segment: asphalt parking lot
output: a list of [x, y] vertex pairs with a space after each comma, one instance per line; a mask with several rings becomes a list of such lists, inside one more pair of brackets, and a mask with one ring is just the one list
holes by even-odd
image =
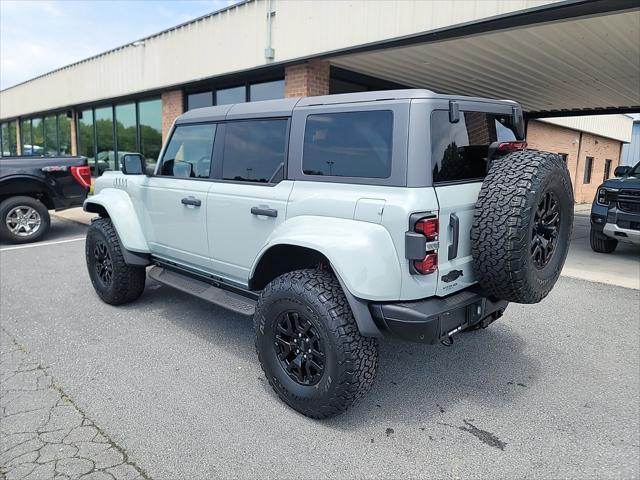
[[[638, 478], [640, 451], [640, 291], [562, 276], [554, 291], [539, 306], [510, 305], [504, 317], [486, 330], [460, 335], [450, 348], [381, 340], [379, 377], [368, 397], [345, 415], [326, 421], [312, 421], [281, 404], [264, 380], [254, 352], [251, 321], [149, 281], [144, 296], [134, 304], [117, 308], [101, 303], [93, 291], [84, 264], [84, 226], [53, 219], [53, 231], [46, 241], [23, 249], [0, 244], [0, 374], [0, 465], [7, 478], [43, 478], [54, 473], [97, 478], [209, 479], [218, 477], [251, 478]], [[638, 268], [631, 257], [629, 268]]]

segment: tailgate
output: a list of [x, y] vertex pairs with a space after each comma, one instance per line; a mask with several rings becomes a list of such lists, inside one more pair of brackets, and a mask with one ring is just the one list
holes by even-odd
[[470, 235], [475, 205], [481, 187], [483, 182], [468, 183], [435, 187], [439, 205], [439, 223], [438, 280], [436, 295], [443, 296], [468, 287], [475, 282], [472, 265], [471, 246]]

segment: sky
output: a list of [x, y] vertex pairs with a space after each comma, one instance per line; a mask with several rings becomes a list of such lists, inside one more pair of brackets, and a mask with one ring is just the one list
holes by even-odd
[[132, 1], [102, 0], [0, 0], [0, 90], [56, 69], [103, 52], [238, 2], [238, 0], [136, 0]]

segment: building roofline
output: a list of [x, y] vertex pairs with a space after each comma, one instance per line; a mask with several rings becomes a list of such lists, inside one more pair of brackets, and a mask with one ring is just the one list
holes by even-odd
[[245, 5], [255, 0], [237, 0], [237, 2], [217, 10], [208, 13], [144, 37], [110, 49], [106, 51], [97, 54], [52, 70], [21, 82], [1, 90], [0, 92], [4, 92], [55, 73], [75, 66], [101, 57], [123, 49], [137, 44], [182, 28], [189, 25], [193, 24], [210, 17], [218, 15], [232, 9]]

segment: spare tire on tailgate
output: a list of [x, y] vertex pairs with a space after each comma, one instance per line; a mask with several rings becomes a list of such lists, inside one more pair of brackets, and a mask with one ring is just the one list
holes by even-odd
[[567, 254], [573, 222], [573, 196], [571, 180], [566, 165], [559, 155], [546, 152], [527, 150], [514, 152], [494, 161], [482, 185], [476, 205], [471, 233], [472, 252], [476, 279], [488, 295], [512, 302], [529, 304], [539, 302], [551, 291], [559, 276]]

